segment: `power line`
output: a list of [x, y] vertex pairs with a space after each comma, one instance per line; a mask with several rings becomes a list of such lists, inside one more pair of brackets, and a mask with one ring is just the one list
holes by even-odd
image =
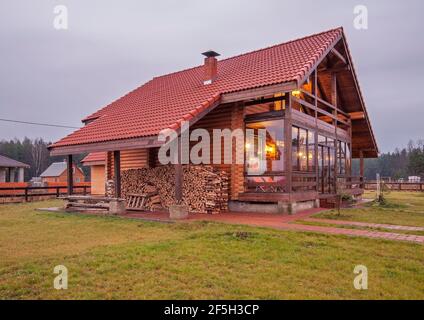
[[76, 129], [81, 129], [78, 127], [69, 126], [53, 124], [43, 123], [30, 122], [24, 121], [15, 120], [7, 119], [0, 118], [0, 121], [7, 122], [23, 124], [32, 125], [42, 126], [53, 127], [65, 128]]

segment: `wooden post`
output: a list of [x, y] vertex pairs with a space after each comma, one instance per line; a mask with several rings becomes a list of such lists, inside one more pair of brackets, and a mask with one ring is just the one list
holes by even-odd
[[286, 101], [286, 105], [284, 121], [284, 129], [285, 151], [284, 157], [285, 161], [286, 185], [286, 193], [292, 193], [292, 113], [291, 96], [291, 92], [287, 92], [285, 97]]
[[115, 198], [120, 198], [121, 196], [121, 182], [120, 155], [120, 151], [115, 151], [113, 152], [114, 160], [114, 184]]
[[337, 136], [338, 124], [338, 120], [337, 122], [338, 117], [337, 108], [338, 108], [337, 103], [338, 98], [337, 95], [337, 77], [336, 73], [332, 73], [331, 76], [331, 99], [332, 105], [336, 108], [333, 112], [335, 119], [333, 120], [333, 124], [335, 127], [335, 153], [334, 174], [334, 187], [335, 193], [337, 193], [338, 171], [338, 140]]
[[320, 189], [319, 186], [319, 167], [318, 152], [319, 154], [318, 143], [319, 139], [318, 138], [319, 133], [318, 132], [318, 82], [317, 84], [318, 80], [317, 70], [316, 69], [313, 73], [312, 92], [314, 96], [315, 116], [315, 133], [314, 150], [315, 158], [314, 163], [315, 163], [316, 185], [316, 190], [318, 193]]
[[183, 172], [181, 152], [182, 152], [181, 140], [179, 137], [178, 142], [177, 153], [177, 163], [174, 165], [175, 169], [175, 195], [176, 203], [177, 205], [181, 205], [183, 200]]
[[362, 181], [361, 188], [364, 188], [363, 181], [364, 183], [364, 160], [363, 151], [361, 150], [359, 151], [360, 157], [360, 174]]
[[69, 196], [73, 194], [73, 164], [72, 155], [68, 155], [67, 160], [67, 195]]
[[157, 155], [156, 149], [154, 148], [149, 148], [148, 151], [148, 162], [149, 168], [152, 168], [156, 167]]
[[178, 205], [182, 204], [183, 196], [183, 171], [182, 164], [180, 163], [176, 164], [175, 165], [175, 195], [176, 201]]

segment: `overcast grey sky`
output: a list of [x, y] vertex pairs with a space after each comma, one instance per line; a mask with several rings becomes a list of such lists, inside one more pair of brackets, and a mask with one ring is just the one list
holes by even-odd
[[[344, 27], [380, 149], [385, 152], [404, 145], [411, 139], [424, 138], [424, 109], [422, 89], [424, 85], [424, 45], [422, 40], [424, 2], [420, 0], [389, 1], [381, 0], [360, 1], [312, 0], [295, 1], [271, 0], [216, 0], [212, 1], [188, 0], [165, 0], [147, 1], [125, 0], [36, 0], [0, 0], [0, 118], [81, 126], [80, 119], [102, 107], [155, 76], [202, 64], [201, 53], [210, 48], [221, 53], [223, 58], [340, 26]], [[31, 138], [42, 137], [48, 140], [56, 140], [71, 132], [71, 129], [49, 128], [0, 122], [0, 140], [27, 136]], [[367, 5], [369, 12], [369, 29], [358, 31], [353, 26], [353, 7], [359, 4]], [[53, 10], [56, 5], [66, 5], [69, 13], [69, 30], [56, 30], [53, 26], [54, 15]]]

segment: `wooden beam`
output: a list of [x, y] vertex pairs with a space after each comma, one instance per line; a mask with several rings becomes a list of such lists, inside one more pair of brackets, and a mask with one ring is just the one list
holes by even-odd
[[[337, 115], [337, 119], [336, 116], [334, 112], [330, 113], [320, 108], [317, 108], [312, 104], [304, 100], [294, 97], [292, 97], [292, 100], [304, 106], [313, 110], [315, 110], [320, 114], [325, 115], [317, 117], [321, 120], [325, 121], [325, 119], [329, 119], [336, 120], [341, 123], [348, 126], [348, 122], [343, 119], [341, 115]], [[336, 109], [337, 108], [333, 109], [336, 110]]]
[[121, 196], [121, 170], [120, 155], [120, 151], [115, 151], [113, 152], [114, 162], [114, 184], [115, 198], [120, 198]]
[[365, 119], [365, 115], [364, 112], [351, 112], [353, 113], [349, 113], [351, 120], [361, 120]]
[[177, 164], [174, 165], [175, 171], [175, 195], [176, 203], [177, 205], [181, 205], [183, 201], [183, 179], [184, 181], [183, 172], [183, 168], [181, 158], [182, 160], [182, 153], [181, 155], [182, 150], [181, 141], [179, 141], [178, 146], [177, 152], [178, 152], [177, 156], [178, 162], [177, 160]]
[[149, 168], [153, 168], [156, 167], [156, 162], [158, 155], [157, 149], [151, 148], [148, 151], [148, 162]]
[[329, 67], [331, 68], [326, 67], [318, 69], [318, 73], [319, 72], [322, 74], [335, 73], [339, 73], [344, 72], [352, 70], [351, 69], [349, 65], [341, 67]]
[[251, 122], [264, 121], [268, 120], [279, 119], [284, 117], [284, 110], [279, 110], [281, 111], [274, 111], [261, 113], [255, 114], [247, 115], [244, 117], [244, 121], [247, 123]]
[[164, 143], [158, 141], [158, 136], [153, 136], [151, 137], [146, 137], [130, 139], [126, 139], [113, 141], [109, 141], [86, 144], [68, 146], [56, 147], [49, 147], [51, 156], [62, 156], [72, 154], [77, 154], [95, 152], [105, 152], [113, 150], [129, 150], [147, 148], [159, 147]]
[[68, 155], [67, 158], [67, 192], [68, 196], [72, 195], [73, 191], [73, 162], [72, 155]]
[[278, 93], [282, 93], [292, 91], [297, 89], [297, 82], [291, 82], [280, 84], [268, 86], [257, 88], [234, 92], [223, 94], [221, 99], [221, 103], [228, 103], [244, 101], [264, 97]]
[[286, 106], [284, 122], [284, 137], [285, 149], [284, 158], [286, 177], [287, 193], [292, 193], [292, 135], [292, 105], [291, 101], [292, 95], [288, 94], [285, 98], [286, 98]]
[[246, 107], [249, 106], [255, 105], [262, 104], [270, 103], [283, 100], [284, 98], [284, 96], [280, 96], [276, 97], [266, 98], [261, 98], [250, 101], [246, 101], [244, 104]]
[[347, 65], [347, 61], [344, 57], [337, 49], [333, 48], [331, 51], [331, 53], [337, 57], [340, 61], [342, 61], [343, 64]]
[[174, 165], [175, 169], [175, 196], [177, 204], [182, 204], [183, 196], [183, 168], [181, 163], [179, 163]]
[[335, 127], [335, 153], [334, 174], [334, 189], [336, 193], [338, 192], [337, 187], [337, 176], [339, 172], [338, 171], [338, 141], [337, 137], [338, 117], [338, 113], [337, 108], [338, 104], [337, 87], [337, 76], [334, 72], [331, 75], [331, 99], [332, 105], [336, 107], [333, 111], [334, 118], [333, 120], [333, 124]]
[[319, 183], [320, 179], [319, 174], [319, 169], [318, 171], [319, 165], [318, 155], [319, 151], [318, 144], [319, 140], [318, 135], [319, 137], [318, 126], [318, 85], [318, 81], [317, 70], [315, 70], [313, 74], [312, 93], [314, 97], [315, 117], [315, 122], [314, 143], [314, 160], [315, 170], [316, 188], [316, 192], [319, 193], [321, 188], [320, 189]]

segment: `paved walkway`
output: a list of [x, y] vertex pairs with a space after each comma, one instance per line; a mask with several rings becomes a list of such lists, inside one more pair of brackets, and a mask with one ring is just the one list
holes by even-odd
[[288, 224], [280, 227], [282, 229], [304, 231], [323, 233], [327, 234], [342, 235], [355, 236], [372, 238], [379, 239], [392, 240], [413, 242], [417, 243], [424, 244], [424, 236], [404, 234], [366, 230], [350, 229], [331, 227], [314, 226], [297, 224]]
[[411, 231], [424, 231], [424, 227], [415, 227], [398, 225], [382, 224], [371, 223], [351, 221], [339, 220], [327, 219], [307, 218], [302, 220], [306, 221], [322, 223], [337, 225], [352, 226], [366, 227], [392, 230]]
[[[266, 227], [283, 230], [310, 232], [338, 235], [357, 236], [379, 239], [405, 241], [424, 244], [424, 236], [365, 230], [351, 229], [332, 227], [315, 226], [290, 223], [299, 220], [318, 220], [309, 217], [327, 209], [318, 208], [309, 210], [298, 214], [292, 215], [267, 214], [255, 213], [225, 213], [214, 215], [198, 214], [190, 215], [188, 219], [183, 221], [211, 221], [228, 223], [242, 225], [247, 225], [261, 227]], [[127, 213], [124, 217], [144, 219], [142, 220], [170, 222], [168, 214], [164, 213]], [[321, 223], [326, 219], [319, 219]], [[400, 229], [397, 230], [406, 230]]]

